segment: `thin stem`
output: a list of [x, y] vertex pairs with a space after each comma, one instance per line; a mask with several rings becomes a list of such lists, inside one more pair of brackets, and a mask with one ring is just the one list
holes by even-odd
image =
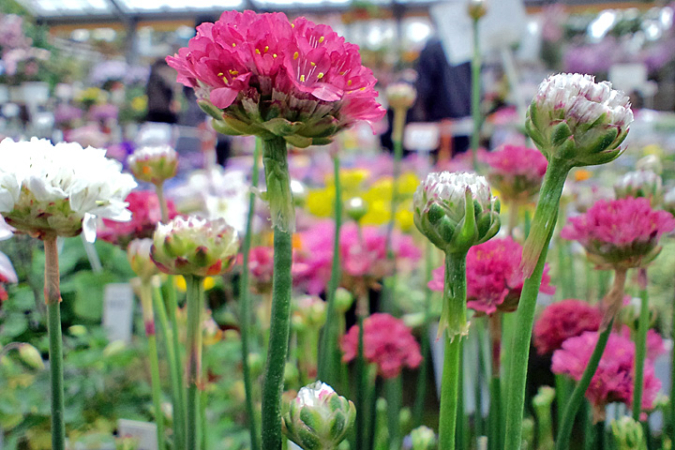
[[[549, 245], [556, 221], [560, 197], [566, 176], [569, 170], [565, 165], [552, 160], [544, 179], [533, 223], [534, 225], [528, 237], [525, 247], [529, 246], [534, 248], [530, 253], [530, 257], [534, 257], [536, 261], [529, 277], [525, 279], [516, 316], [516, 326], [511, 348], [511, 355], [507, 393], [506, 417], [505, 450], [520, 450], [520, 444], [522, 436], [522, 426], [531, 336], [531, 332], [533, 325], [537, 298], [539, 291]], [[525, 249], [523, 253], [524, 272], [528, 273]]]
[[480, 109], [481, 91], [481, 82], [480, 78], [481, 72], [481, 57], [480, 48], [479, 19], [474, 19], [472, 24], [473, 38], [473, 57], [471, 67], [472, 71], [471, 100], [471, 110], [473, 122], [473, 131], [471, 137], [472, 162], [474, 170], [478, 171], [477, 151], [480, 143], [481, 113]]
[[639, 270], [639, 277], [641, 305], [638, 334], [636, 339], [635, 362], [635, 371], [633, 409], [632, 414], [633, 418], [636, 422], [640, 422], [640, 417], [642, 410], [643, 384], [644, 376], [644, 367], [646, 352], [646, 347], [647, 333], [649, 326], [649, 300], [647, 288], [647, 272], [644, 268]]
[[427, 284], [432, 280], [433, 260], [433, 244], [427, 240], [425, 250], [425, 292], [424, 315], [424, 322], [422, 327], [421, 344], [421, 353], [423, 360], [418, 375], [416, 398], [414, 409], [414, 421], [416, 428], [422, 424], [425, 403], [428, 366], [427, 358], [430, 353], [429, 324], [431, 317], [431, 307], [432, 293]]
[[152, 396], [156, 425], [158, 449], [162, 450], [166, 450], [162, 404], [161, 384], [159, 370], [159, 360], [157, 348], [157, 343], [155, 323], [153, 309], [153, 298], [152, 287], [149, 280], [141, 280], [140, 296], [145, 332], [148, 342], [148, 355], [150, 368]]
[[163, 185], [164, 184], [160, 183], [155, 185], [155, 190], [158, 200], [160, 207], [162, 224], [163, 222], [165, 224], [169, 222], [168, 204], [166, 199], [164, 195], [164, 190]]
[[[242, 271], [240, 281], [240, 307], [239, 314], [241, 338], [242, 365], [247, 412], [249, 423], [251, 450], [259, 450], [260, 446], [255, 413], [251, 372], [249, 363], [251, 322], [251, 302], [249, 288], [249, 266], [252, 235], [252, 227], [255, 210], [256, 193], [250, 192], [249, 199], [247, 222], [242, 251], [243, 255]], [[251, 184], [253, 188], [257, 187], [258, 181], [258, 163], [260, 148], [260, 142], [257, 138], [253, 158], [252, 179]]]
[[[460, 356], [462, 344], [462, 334], [450, 336], [443, 331], [446, 335], [446, 339], [440, 409], [439, 442], [439, 448], [446, 450], [454, 450], [458, 418], [459, 386], [459, 381], [462, 369]], [[445, 267], [444, 307], [453, 312], [466, 313], [466, 253], [446, 254]], [[463, 323], [465, 319], [460, 318], [458, 322]]]
[[290, 330], [290, 312], [292, 281], [291, 273], [292, 255], [292, 238], [291, 234], [295, 227], [294, 212], [287, 161], [287, 150], [283, 137], [263, 141], [263, 151], [269, 203], [274, 229], [273, 296], [267, 364], [263, 385], [262, 414], [262, 447], [266, 450], [276, 450], [281, 448], [282, 439], [281, 430], [281, 398], [283, 390], [283, 378], [288, 349]]
[[201, 327], [203, 306], [203, 278], [195, 276], [185, 276], [187, 287], [187, 383], [188, 390], [187, 399], [187, 450], [196, 450], [200, 449], [199, 417], [200, 413], [200, 391], [203, 387], [202, 372], [202, 331]]
[[488, 316], [488, 325], [491, 347], [491, 367], [490, 396], [490, 408], [489, 412], [490, 434], [488, 441], [488, 445], [491, 450], [501, 450], [502, 446], [503, 424], [501, 410], [501, 381], [500, 377], [501, 369], [501, 351], [502, 329], [502, 315], [498, 312]]
[[402, 398], [403, 385], [401, 375], [391, 379], [384, 380], [385, 396], [387, 400], [387, 417], [389, 444], [389, 450], [397, 450], [401, 448], [400, 422], [399, 418], [402, 405]]
[[177, 395], [178, 409], [173, 411], [173, 418], [176, 437], [179, 446], [186, 447], [186, 395], [184, 379], [183, 366], [182, 350], [179, 337], [179, 328], [177, 320], [177, 315], [178, 305], [176, 295], [176, 290], [173, 276], [169, 276], [167, 282], [166, 299], [169, 323], [172, 331], [171, 336], [171, 344], [175, 361], [172, 368], [174, 373], [173, 376], [177, 384]]
[[335, 312], [335, 294], [339, 284], [341, 275], [340, 264], [340, 236], [342, 221], [342, 191], [340, 177], [340, 160], [337, 154], [333, 158], [335, 186], [335, 202], [334, 206], [335, 220], [335, 225], [333, 245], [333, 255], [330, 280], [328, 285], [326, 315], [326, 321], [320, 341], [319, 357], [318, 378], [333, 386], [339, 377], [340, 363], [340, 354], [337, 342], [341, 332]]
[[513, 237], [514, 231], [518, 224], [520, 205], [518, 201], [512, 201], [510, 205], [508, 216], [508, 225], [507, 232], [508, 236]]
[[63, 379], [63, 349], [60, 310], [61, 297], [60, 292], [60, 281], [58, 252], [56, 236], [44, 239], [45, 261], [45, 282], [44, 293], [47, 306], [51, 387], [51, 404], [52, 450], [65, 450], [65, 445], [64, 396]]
[[369, 430], [369, 422], [370, 420], [369, 407], [370, 402], [368, 376], [368, 366], [365, 359], [364, 340], [364, 322], [368, 314], [369, 307], [367, 298], [363, 295], [357, 299], [357, 309], [358, 339], [356, 370], [357, 381], [356, 404], [357, 410], [356, 433], [356, 440], [357, 448], [364, 450], [369, 450], [371, 441]]
[[173, 420], [175, 447], [183, 445], [185, 441], [184, 430], [184, 423], [185, 419], [184, 410], [184, 406], [181, 402], [181, 367], [177, 366], [175, 350], [172, 344], [173, 336], [178, 330], [171, 328], [169, 324], [160, 284], [153, 281], [152, 288], [152, 301], [159, 326], [161, 332], [164, 337], [165, 350], [169, 369], [169, 375], [172, 392]]

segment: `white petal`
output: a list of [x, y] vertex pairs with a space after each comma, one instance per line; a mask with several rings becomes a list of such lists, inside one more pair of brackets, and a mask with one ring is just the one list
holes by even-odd
[[13, 283], [17, 283], [18, 279], [17, 275], [9, 258], [4, 253], [0, 252], [0, 276], [4, 277], [7, 281]]
[[94, 243], [96, 239], [97, 217], [91, 214], [86, 213], [83, 220], [83, 234], [87, 242]]

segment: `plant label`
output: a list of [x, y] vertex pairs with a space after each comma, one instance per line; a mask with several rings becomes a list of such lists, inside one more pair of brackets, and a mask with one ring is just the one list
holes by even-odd
[[117, 341], [130, 342], [132, 335], [132, 330], [134, 298], [133, 290], [130, 284], [126, 283], [112, 283], [105, 286], [104, 298], [103, 325], [107, 332], [109, 342]]
[[118, 436], [135, 438], [138, 442], [137, 450], [158, 450], [157, 433], [156, 425], [152, 423], [136, 421], [123, 419], [119, 419], [118, 424]]

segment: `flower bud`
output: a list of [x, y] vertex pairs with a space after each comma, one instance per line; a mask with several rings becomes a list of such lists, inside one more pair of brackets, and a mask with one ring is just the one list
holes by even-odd
[[153, 276], [159, 273], [157, 267], [152, 260], [150, 255], [153, 242], [149, 237], [145, 239], [136, 239], [131, 241], [127, 249], [127, 255], [131, 268], [137, 276], [143, 280], [147, 281]]
[[651, 207], [660, 204], [662, 196], [662, 182], [661, 177], [654, 172], [647, 170], [640, 170], [627, 173], [618, 180], [614, 185], [614, 190], [617, 198], [633, 197], [635, 198], [642, 197], [646, 198], [650, 201]]
[[308, 195], [308, 191], [306, 185], [300, 181], [296, 180], [291, 180], [290, 185], [293, 198], [293, 202], [296, 207], [303, 208], [306, 204]]
[[167, 224], [159, 224], [153, 236], [153, 244], [151, 250], [151, 258], [162, 272], [173, 275], [192, 275], [202, 277], [218, 275], [227, 272], [232, 266], [236, 257], [239, 245], [236, 230], [221, 219], [210, 221], [193, 217], [186, 218], [178, 217]]
[[137, 150], [128, 158], [128, 164], [131, 171], [137, 180], [151, 183], [158, 185], [171, 178], [175, 177], [178, 169], [178, 155], [175, 150], [167, 146], [161, 147], [144, 147]]
[[42, 370], [45, 368], [44, 363], [42, 357], [37, 349], [33, 346], [29, 344], [25, 343], [20, 343], [18, 349], [19, 355], [22, 362], [31, 368], [35, 370]]
[[414, 104], [417, 95], [414, 87], [408, 83], [404, 82], [391, 83], [387, 88], [385, 92], [389, 106], [393, 109], [409, 109]]
[[296, 398], [290, 402], [289, 410], [282, 418], [283, 431], [287, 438], [295, 443], [305, 450], [326, 450], [335, 449], [345, 438], [355, 421], [356, 411], [354, 404], [345, 398], [340, 396], [329, 386], [321, 382], [317, 382], [301, 388]]
[[76, 337], [81, 337], [86, 335], [87, 333], [87, 329], [85, 326], [81, 325], [74, 325], [68, 328], [68, 330], [69, 334]]
[[349, 291], [345, 289], [340, 287], [335, 292], [335, 305], [337, 312], [343, 314], [347, 312], [351, 307], [354, 301], [354, 297]]
[[663, 197], [662, 208], [666, 211], [670, 213], [671, 215], [675, 216], [675, 188], [672, 188], [667, 191]]
[[612, 432], [620, 450], [646, 450], [646, 443], [644, 437], [642, 426], [639, 422], [637, 422], [630, 417], [625, 416], [620, 419], [612, 421]]
[[661, 175], [663, 171], [663, 166], [660, 158], [656, 155], [651, 154], [643, 157], [637, 161], [636, 165], [636, 169], [639, 170], [651, 171], [659, 175]]
[[345, 206], [345, 211], [349, 218], [358, 223], [368, 212], [368, 205], [362, 198], [358, 197], [354, 197], [347, 202]]
[[621, 145], [633, 120], [633, 115], [628, 96], [617, 90], [612, 90], [611, 83], [604, 81], [597, 84], [593, 76], [578, 74], [558, 74], [549, 77], [539, 87], [538, 93], [528, 109], [526, 129], [535, 144], [548, 160], [557, 159], [567, 163], [568, 169], [573, 167], [603, 164], [614, 160], [622, 151]]
[[467, 10], [469, 16], [474, 20], [478, 20], [487, 14], [486, 0], [469, 0]]
[[467, 252], [471, 246], [486, 242], [498, 232], [500, 225], [499, 213], [500, 209], [499, 200], [493, 196], [485, 178], [471, 173], [458, 173], [443, 172], [439, 173], [430, 173], [420, 185], [415, 193], [413, 203], [415, 225], [437, 247], [447, 253]]
[[412, 450], [435, 450], [437, 445], [437, 439], [435, 434], [433, 430], [425, 426], [421, 426], [411, 431], [412, 445]]
[[312, 296], [308, 295], [297, 299], [294, 312], [293, 313], [293, 320], [300, 322], [303, 326], [318, 330], [326, 321], [326, 304], [322, 299], [317, 296]]

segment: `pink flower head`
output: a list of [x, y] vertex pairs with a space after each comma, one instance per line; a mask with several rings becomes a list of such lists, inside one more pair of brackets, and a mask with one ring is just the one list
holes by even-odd
[[[386, 112], [376, 101], [375, 80], [371, 71], [362, 66], [358, 46], [348, 43], [327, 25], [317, 25], [301, 16], [291, 23], [283, 13], [256, 14], [252, 11], [226, 11], [216, 23], [204, 23], [197, 28], [197, 35], [175, 55], [167, 57], [168, 64], [178, 71], [178, 82], [195, 89], [203, 107], [218, 120], [225, 123], [219, 130], [233, 134], [278, 135], [299, 146], [329, 142], [336, 132], [361, 120], [372, 122], [380, 120]], [[213, 111], [213, 106], [222, 111]]]
[[[653, 329], [649, 329], [647, 332], [646, 349], [646, 358], [647, 358], [653, 361], [657, 359], [660, 356], [666, 353], [666, 348], [664, 344], [663, 339], [657, 331]], [[621, 334], [627, 339], [631, 339], [631, 330], [628, 326], [624, 326], [621, 330]]]
[[[631, 340], [619, 334], [611, 333], [607, 345], [596, 372], [585, 395], [593, 405], [597, 420], [604, 418], [604, 409], [607, 404], [615, 402], [622, 402], [630, 407], [633, 397], [633, 384], [635, 346]], [[552, 372], [559, 374], [566, 374], [576, 381], [580, 380], [596, 344], [598, 337], [598, 332], [583, 332], [580, 336], [569, 338], [562, 344], [562, 348], [554, 352], [552, 363]], [[645, 362], [642, 409], [646, 411], [653, 409], [653, 405], [661, 386], [661, 382], [655, 377], [653, 363], [648, 358]]]
[[[265, 246], [259, 246], [251, 249], [249, 259], [249, 271], [252, 278], [252, 284], [258, 292], [268, 291], [271, 286], [273, 275], [273, 248]], [[240, 254], [238, 258], [238, 264], [241, 264], [243, 260], [243, 255]]]
[[[388, 314], [378, 313], [372, 315], [364, 320], [364, 357], [370, 363], [376, 364], [378, 368], [378, 374], [384, 378], [393, 378], [398, 376], [404, 366], [414, 369], [423, 361], [420, 352], [420, 347], [413, 336], [411, 330], [405, 325], [403, 321]], [[359, 329], [358, 325], [353, 325], [342, 340], [341, 346], [344, 353], [343, 361], [348, 362], [354, 360], [358, 355], [358, 341]]]
[[500, 150], [484, 154], [483, 160], [490, 166], [487, 177], [490, 182], [506, 199], [519, 201], [527, 201], [539, 191], [548, 163], [545, 157], [537, 150], [522, 146], [504, 145]]
[[[467, 306], [480, 314], [492, 314], [499, 310], [503, 312], [515, 311], [522, 289], [524, 280], [520, 264], [522, 256], [522, 246], [511, 237], [490, 240], [482, 244], [470, 248], [467, 257]], [[433, 278], [428, 285], [430, 289], [442, 292], [444, 288], [444, 267], [440, 267], [433, 272]], [[544, 293], [551, 294], [555, 293], [555, 288], [549, 284], [548, 266], [546, 265], [540, 290]]]
[[675, 220], [668, 212], [652, 209], [648, 199], [629, 197], [612, 201], [599, 200], [584, 214], [569, 219], [569, 224], [562, 229], [561, 236], [565, 239], [578, 241], [584, 246], [590, 259], [600, 266], [631, 268], [644, 266], [651, 262], [659, 253], [658, 241], [662, 235], [675, 230]]
[[534, 325], [534, 344], [540, 355], [550, 354], [559, 349], [567, 339], [578, 336], [587, 331], [598, 331], [602, 318], [602, 314], [598, 308], [590, 305], [586, 302], [574, 299], [568, 299], [548, 305]]
[[[119, 222], [107, 219], [103, 219], [103, 227], [97, 231], [98, 236], [105, 241], [126, 248], [132, 240], [152, 237], [156, 226], [161, 220], [161, 211], [159, 201], [157, 197], [153, 192], [147, 191], [133, 191], [126, 197], [125, 201], [130, 205], [127, 208], [132, 212], [132, 219], [128, 222]], [[177, 214], [173, 202], [169, 200], [168, 203], [169, 215], [169, 219], [173, 219]]]

